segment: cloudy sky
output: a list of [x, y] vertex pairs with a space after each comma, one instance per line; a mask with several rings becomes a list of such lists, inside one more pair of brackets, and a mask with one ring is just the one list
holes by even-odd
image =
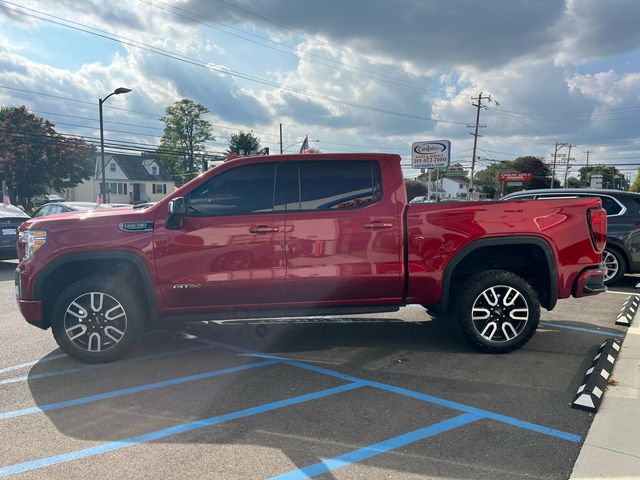
[[556, 141], [574, 144], [571, 153], [575, 166], [584, 165], [589, 150], [590, 162], [612, 163], [633, 177], [640, 164], [640, 4], [639, 0], [394, 0], [321, 0], [130, 0], [125, 3], [95, 0], [0, 0], [0, 106], [23, 105], [56, 124], [58, 132], [98, 138], [97, 100], [120, 85], [134, 90], [130, 94], [111, 97], [105, 107], [105, 137], [109, 143], [141, 148], [157, 144], [162, 133], [163, 108], [184, 97], [207, 106], [217, 141], [207, 146], [210, 151], [224, 151], [231, 133], [251, 129], [272, 152], [277, 151], [279, 122], [283, 124], [285, 148], [296, 152], [306, 133], [321, 152], [358, 151], [396, 152], [408, 159], [413, 141], [451, 139], [453, 160], [471, 166], [472, 137], [468, 126], [476, 121], [471, 97], [491, 95], [481, 112], [482, 136], [478, 142], [479, 169], [497, 160], [532, 154], [549, 159]]

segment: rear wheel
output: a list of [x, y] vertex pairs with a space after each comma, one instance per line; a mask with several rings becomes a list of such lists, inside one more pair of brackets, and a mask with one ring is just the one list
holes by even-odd
[[142, 335], [145, 317], [141, 302], [135, 288], [124, 284], [124, 279], [113, 276], [93, 276], [80, 280], [66, 288], [58, 297], [53, 307], [51, 320], [53, 335], [61, 349], [70, 356], [83, 362], [92, 363], [101, 363], [113, 361], [122, 357], [134, 347]]
[[540, 306], [536, 292], [523, 278], [509, 271], [493, 270], [474, 275], [463, 284], [457, 297], [456, 317], [460, 330], [475, 349], [491, 353], [506, 353], [521, 347], [533, 336], [538, 325], [540, 316]]
[[604, 278], [604, 282], [607, 286], [615, 283], [626, 273], [626, 262], [621, 253], [614, 249], [605, 247], [602, 254], [602, 263], [605, 267], [607, 271]]

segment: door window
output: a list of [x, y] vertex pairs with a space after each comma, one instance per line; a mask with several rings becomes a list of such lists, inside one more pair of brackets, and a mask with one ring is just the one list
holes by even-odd
[[300, 183], [300, 210], [340, 210], [364, 207], [379, 200], [382, 195], [379, 163], [372, 161], [300, 161], [299, 165]]
[[273, 212], [274, 208], [275, 173], [275, 163], [258, 163], [249, 165], [240, 166], [226, 171], [212, 178], [192, 191], [188, 196], [189, 216], [235, 215]]

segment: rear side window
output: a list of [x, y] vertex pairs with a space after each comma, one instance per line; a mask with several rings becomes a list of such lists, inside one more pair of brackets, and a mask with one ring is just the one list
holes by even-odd
[[616, 215], [622, 211], [622, 207], [613, 198], [606, 196], [602, 196], [598, 197], [602, 200], [602, 205], [606, 212], [607, 216]]
[[382, 194], [379, 162], [373, 161], [300, 161], [299, 165], [300, 185], [300, 210], [340, 210], [364, 207], [379, 200]]
[[272, 212], [274, 208], [275, 170], [275, 163], [258, 163], [256, 164], [246, 165], [228, 170], [212, 178], [192, 191], [189, 195], [189, 216], [235, 215]]

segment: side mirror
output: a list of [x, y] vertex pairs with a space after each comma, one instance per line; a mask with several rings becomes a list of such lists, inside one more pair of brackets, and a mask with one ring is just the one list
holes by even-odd
[[182, 226], [182, 218], [186, 215], [187, 211], [187, 204], [184, 197], [176, 197], [169, 202], [168, 207], [168, 213], [165, 225], [167, 229], [180, 229]]

